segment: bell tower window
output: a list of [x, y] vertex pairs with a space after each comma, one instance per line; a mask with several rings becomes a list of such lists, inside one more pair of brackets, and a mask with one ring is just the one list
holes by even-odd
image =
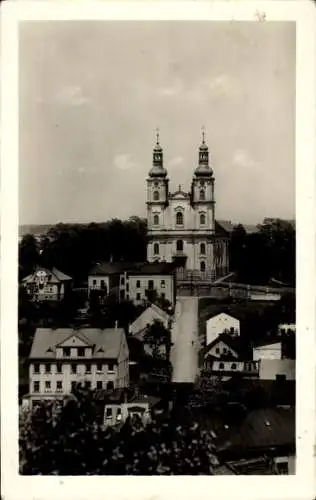
[[206, 223], [206, 219], [205, 214], [201, 213], [203, 214], [200, 214], [200, 225], [205, 225]]
[[159, 245], [160, 244], [156, 243], [154, 245], [154, 255], [159, 255]]
[[159, 225], [159, 215], [155, 214], [153, 220], [153, 224], [155, 225]]
[[184, 221], [183, 214], [182, 212], [181, 212], [177, 212], [176, 215], [176, 225], [183, 225], [183, 219]]
[[206, 269], [205, 262], [206, 261], [201, 261], [200, 264], [200, 270], [201, 272], [205, 272], [205, 267]]
[[205, 255], [206, 252], [205, 243], [201, 243], [200, 246], [200, 253], [201, 255]]
[[158, 190], [155, 190], [153, 193], [153, 197], [154, 201], [158, 201], [159, 199], [159, 194]]
[[202, 187], [202, 189], [200, 189], [199, 197], [201, 201], [204, 201], [205, 199], [205, 191]]

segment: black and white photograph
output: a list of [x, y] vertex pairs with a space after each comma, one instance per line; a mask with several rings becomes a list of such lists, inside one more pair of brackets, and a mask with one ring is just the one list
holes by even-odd
[[253, 9], [253, 20], [171, 19], [105, 19], [23, 20], [18, 23], [18, 182], [17, 277], [18, 460], [19, 476], [294, 476], [297, 468], [297, 330], [297, 285], [297, 169], [296, 130], [297, 26], [294, 20], [270, 20], [266, 12]]

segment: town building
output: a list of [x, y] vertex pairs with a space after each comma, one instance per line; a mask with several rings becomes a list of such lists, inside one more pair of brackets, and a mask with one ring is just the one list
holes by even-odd
[[34, 338], [29, 358], [29, 393], [26, 399], [32, 404], [43, 399], [48, 400], [62, 397], [70, 393], [78, 383], [92, 389], [111, 389], [129, 387], [129, 352], [124, 330], [120, 328], [107, 329], [83, 328], [74, 329], [70, 328], [53, 329], [49, 328], [37, 328]]
[[214, 280], [228, 273], [229, 265], [228, 249], [229, 233], [215, 221], [215, 181], [212, 167], [210, 166], [208, 145], [206, 145], [203, 131], [202, 143], [199, 149], [198, 165], [193, 172], [190, 192], [184, 191], [180, 185], [174, 193], [170, 192], [168, 174], [163, 162], [163, 150], [159, 142], [159, 134], [153, 152], [153, 165], [149, 172], [147, 180], [147, 210], [148, 230], [147, 261], [152, 262], [176, 262], [183, 271], [183, 280], [192, 275], [197, 279], [206, 280]]
[[259, 376], [260, 380], [267, 380], [290, 381], [296, 381], [296, 361], [293, 359], [261, 359], [259, 362]]
[[130, 324], [129, 329], [129, 333], [136, 336], [141, 332], [147, 327], [153, 324], [155, 320], [161, 321], [165, 328], [169, 328], [171, 317], [168, 313], [159, 307], [155, 304], [150, 304], [134, 321], [134, 322]]
[[130, 300], [136, 305], [143, 305], [149, 302], [155, 302], [156, 299], [161, 299], [169, 302], [172, 307], [175, 302], [176, 287], [175, 282], [176, 277], [174, 264], [162, 262], [142, 263], [128, 263], [120, 262], [116, 263], [106, 262], [97, 264], [90, 272], [88, 278], [88, 292], [90, 296], [91, 290], [96, 290], [103, 291], [105, 296], [113, 293], [117, 296], [118, 300]]
[[253, 360], [268, 359], [275, 359], [280, 360], [282, 357], [282, 345], [280, 341], [267, 343], [269, 342], [265, 341], [262, 345], [257, 345], [257, 346], [253, 348]]
[[228, 333], [232, 336], [240, 336], [240, 321], [232, 316], [223, 312], [209, 318], [206, 322], [206, 345], [208, 345], [214, 341], [217, 337], [223, 333]]
[[57, 301], [62, 300], [67, 292], [71, 289], [72, 283], [72, 278], [55, 268], [51, 270], [40, 267], [37, 267], [33, 273], [27, 276], [22, 280], [22, 284], [25, 288], [31, 300], [40, 302], [43, 301]]

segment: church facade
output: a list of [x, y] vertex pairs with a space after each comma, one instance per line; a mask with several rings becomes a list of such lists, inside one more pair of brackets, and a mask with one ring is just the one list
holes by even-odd
[[229, 266], [228, 259], [228, 249], [229, 235], [215, 219], [215, 180], [213, 170], [210, 165], [209, 152], [203, 132], [203, 138], [198, 153], [198, 165], [192, 173], [191, 191], [185, 191], [180, 187], [174, 192], [170, 192], [168, 174], [163, 162], [163, 150], [159, 142], [159, 134], [153, 152], [153, 163], [147, 179], [147, 208], [148, 230], [147, 258], [149, 262], [159, 261], [172, 262], [177, 261], [184, 277], [193, 276], [201, 279], [214, 280], [228, 273]]

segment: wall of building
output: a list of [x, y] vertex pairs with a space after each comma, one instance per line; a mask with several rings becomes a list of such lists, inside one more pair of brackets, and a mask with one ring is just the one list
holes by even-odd
[[240, 321], [237, 319], [224, 313], [213, 317], [207, 320], [206, 325], [206, 341], [208, 345], [227, 329], [229, 332], [232, 327], [236, 333], [240, 336]]
[[211, 356], [217, 357], [219, 358], [220, 356], [229, 354], [234, 358], [238, 358], [238, 354], [234, 351], [222, 341], [219, 341], [213, 346], [209, 350], [206, 355], [206, 357]]
[[144, 423], [148, 422], [150, 420], [149, 405], [147, 402], [131, 402], [133, 403], [111, 404], [106, 404], [104, 412], [104, 426], [106, 427], [115, 425], [122, 421], [124, 421], [128, 418], [129, 414], [129, 410], [136, 406], [144, 408], [144, 413], [142, 413], [142, 419]]
[[285, 359], [261, 359], [259, 367], [259, 378], [263, 380], [275, 380], [278, 375], [285, 375], [287, 380], [295, 380], [296, 376], [295, 360]]
[[[133, 301], [136, 304], [141, 304], [146, 298], [146, 292], [149, 288], [148, 283], [153, 280], [153, 288], [157, 293], [160, 297], [163, 293], [165, 298], [172, 304], [174, 303], [174, 276], [169, 274], [167, 275], [129, 275], [129, 299]], [[139, 281], [139, 288], [137, 285]]]
[[90, 292], [92, 288], [93, 289], [101, 289], [103, 283], [106, 288], [107, 292], [109, 291], [110, 287], [110, 279], [108, 275], [103, 275], [105, 276], [88, 276], [88, 292]]

